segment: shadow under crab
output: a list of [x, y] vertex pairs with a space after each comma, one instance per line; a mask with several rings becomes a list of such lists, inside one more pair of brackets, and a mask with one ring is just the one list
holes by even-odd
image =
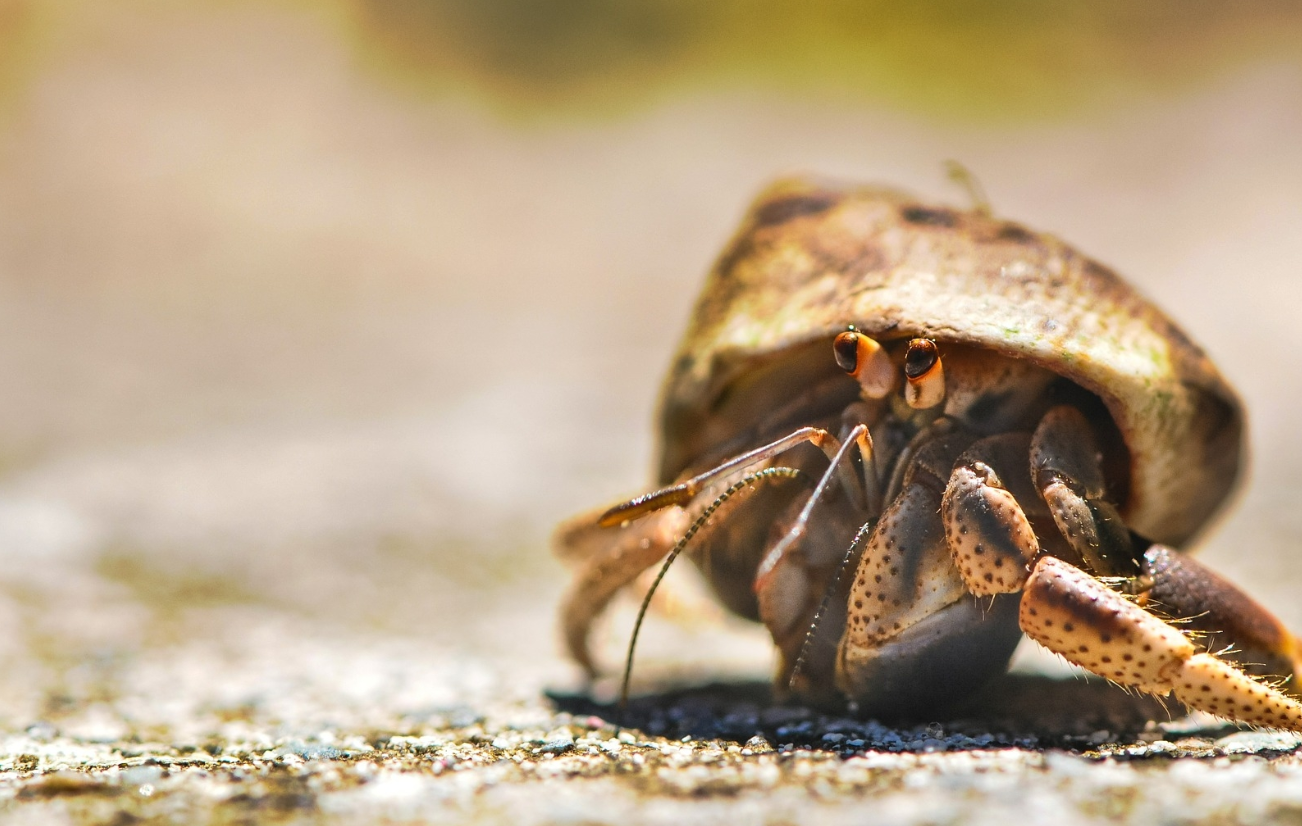
[[[816, 749], [850, 755], [870, 751], [908, 752], [969, 750], [1016, 747], [1091, 750], [1105, 742], [1118, 746], [1139, 745], [1168, 736], [1152, 722], [1170, 720], [1181, 711], [1147, 695], [1121, 692], [1107, 682], [1092, 678], [1063, 678], [1017, 673], [1002, 675], [970, 698], [936, 709], [935, 714], [859, 719], [849, 713], [777, 704], [770, 683], [759, 681], [670, 685], [632, 696], [622, 712], [617, 702], [601, 702], [586, 694], [553, 692], [547, 695], [558, 711], [578, 715], [594, 716], [652, 736], [671, 739], [722, 740], [745, 744], [758, 737], [776, 749]], [[1219, 736], [1231, 728], [1225, 723], [1203, 730], [1194, 725], [1179, 735]]]

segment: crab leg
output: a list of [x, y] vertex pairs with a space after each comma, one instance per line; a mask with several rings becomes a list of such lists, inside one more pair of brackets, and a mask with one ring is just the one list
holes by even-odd
[[1130, 534], [1115, 506], [1103, 498], [1106, 492], [1099, 452], [1091, 427], [1082, 413], [1070, 405], [1061, 405], [1048, 411], [1039, 424], [1032, 438], [1030, 452], [1031, 469], [1035, 485], [1047, 505], [1060, 532], [1090, 568], [1099, 575], [1136, 575]]
[[[802, 427], [785, 436], [770, 443], [732, 458], [683, 482], [648, 493], [612, 507], [599, 516], [596, 521], [600, 526], [609, 527], [620, 525], [666, 507], [686, 505], [710, 483], [720, 478], [764, 462], [800, 444], [808, 442], [823, 450], [831, 462], [841, 450], [841, 442], [825, 429], [814, 427]], [[862, 501], [864, 495], [861, 482], [854, 474], [851, 465], [841, 464], [842, 481], [851, 495]], [[871, 450], [861, 441], [861, 450], [865, 450], [864, 459], [871, 459]]]
[[809, 578], [799, 554], [792, 553], [806, 534], [813, 511], [836, 476], [848, 462], [850, 448], [857, 445], [869, 468], [872, 460], [871, 438], [865, 425], [859, 424], [850, 431], [813, 491], [806, 499], [792, 525], [764, 556], [757, 569], [754, 585], [762, 620], [776, 639], [786, 636], [799, 618], [807, 612], [806, 598], [811, 595]]
[[563, 555], [579, 556], [594, 545], [597, 550], [588, 554], [562, 602], [561, 622], [567, 653], [593, 677], [597, 671], [588, 642], [592, 625], [617, 593], [667, 554], [692, 521], [692, 514], [680, 507], [672, 507], [658, 512], [651, 518], [621, 527], [613, 540], [611, 529], [601, 528], [595, 514], [586, 514], [571, 520], [558, 529], [553, 542]]
[[568, 654], [592, 676], [598, 673], [587, 644], [592, 624], [618, 592], [667, 555], [678, 552], [700, 530], [718, 522], [711, 517], [723, 517], [722, 507], [731, 507], [739, 501], [733, 495], [763, 479], [799, 478], [800, 472], [791, 468], [771, 467], [743, 477], [711, 503], [697, 503], [688, 508], [674, 506], [656, 511], [648, 518], [624, 524], [613, 530], [603, 525], [598, 515], [591, 513], [575, 517], [560, 526], [553, 538], [557, 556], [577, 563], [578, 570], [562, 603], [561, 620]]
[[[1193, 558], [1162, 545], [1153, 545], [1145, 552], [1141, 561], [1143, 575], [1138, 581], [1146, 587], [1137, 595], [1136, 603], [1155, 612], [1182, 620], [1182, 628], [1198, 633], [1200, 647], [1208, 650], [1231, 649], [1222, 655], [1253, 675], [1277, 677], [1297, 675], [1301, 671], [1296, 640], [1280, 621], [1262, 606], [1235, 586]], [[1289, 687], [1295, 694], [1299, 686], [1290, 683]]]
[[1044, 557], [1036, 564], [1026, 583], [1020, 606], [1019, 623], [1028, 636], [1072, 662], [1107, 679], [1157, 695], [1172, 693], [1188, 707], [1223, 717], [1260, 726], [1302, 731], [1302, 703], [1255, 679], [1210, 653], [1197, 653], [1197, 647], [1183, 633], [1140, 608], [1083, 571], [1052, 557]]
[[[1190, 708], [1257, 725], [1302, 730], [1302, 704], [1211, 654], [1202, 652], [1186, 635], [1075, 566], [1039, 552], [1035, 536], [1020, 505], [991, 465], [976, 458], [992, 445], [979, 442], [961, 456], [949, 480], [941, 510], [949, 547], [965, 586], [976, 595], [1022, 592], [1018, 624], [1028, 636], [1075, 664], [1112, 681], [1158, 695], [1172, 693]], [[1165, 584], [1178, 586], [1176, 577], [1164, 577]]]
[[1007, 434], [977, 441], [960, 456], [950, 475], [941, 505], [941, 515], [950, 552], [969, 591], [979, 596], [1021, 591], [1028, 567], [1039, 553], [1039, 543], [1020, 502], [1036, 501], [1027, 476], [1025, 458], [1029, 442], [1024, 434]]
[[805, 534], [813, 509], [830, 485], [835, 475], [841, 471], [848, 457], [849, 449], [852, 445], [857, 445], [866, 465], [872, 461], [871, 439], [866, 425], [860, 424], [850, 431], [844, 442], [831, 459], [829, 466], [812, 493], [807, 499], [793, 525], [783, 537], [769, 552], [761, 562], [757, 574], [758, 583], [781, 562], [783, 557]]

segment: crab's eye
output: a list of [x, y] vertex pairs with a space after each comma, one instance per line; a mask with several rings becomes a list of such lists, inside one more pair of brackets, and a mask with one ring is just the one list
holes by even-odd
[[938, 350], [934, 342], [928, 339], [916, 338], [909, 341], [904, 360], [904, 372], [908, 383], [905, 395], [906, 402], [915, 409], [926, 409], [934, 407], [943, 401], [945, 393], [943, 369]]
[[895, 371], [885, 350], [875, 340], [856, 331], [850, 330], [838, 335], [833, 343], [834, 358], [838, 366], [859, 382], [864, 396], [871, 399], [884, 398], [894, 386]]
[[838, 335], [833, 344], [834, 356], [837, 366], [853, 376], [857, 372], [858, 360], [858, 344], [859, 334], [849, 330]]
[[904, 366], [905, 375], [909, 379], [917, 379], [923, 376], [939, 362], [939, 354], [935, 344], [927, 339], [914, 339], [909, 342], [905, 355]]

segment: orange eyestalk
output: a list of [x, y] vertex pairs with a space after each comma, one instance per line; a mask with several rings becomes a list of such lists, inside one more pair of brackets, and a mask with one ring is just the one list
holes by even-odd
[[834, 356], [838, 366], [859, 382], [864, 396], [869, 399], [881, 399], [889, 394], [895, 383], [895, 370], [885, 349], [872, 338], [851, 329], [838, 335], [834, 341]]
[[907, 382], [905, 397], [907, 404], [914, 409], [930, 409], [942, 403], [945, 396], [945, 385], [943, 369], [938, 350], [934, 342], [928, 339], [916, 338], [909, 341], [904, 360], [904, 371]]

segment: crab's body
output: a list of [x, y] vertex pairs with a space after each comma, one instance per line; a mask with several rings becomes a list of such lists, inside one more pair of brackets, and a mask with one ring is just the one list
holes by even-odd
[[[1116, 276], [1056, 239], [983, 214], [931, 207], [889, 190], [825, 188], [794, 180], [773, 186], [758, 200], [707, 282], [664, 389], [659, 480], [670, 487], [562, 528], [558, 544], [581, 568], [564, 610], [567, 639], [576, 658], [591, 668], [586, 641], [589, 624], [613, 594], [662, 557], [714, 498], [703, 492], [765, 465], [797, 468], [819, 486], [767, 483], [729, 501], [702, 531], [691, 554], [728, 608], [767, 625], [781, 653], [779, 684], [815, 701], [849, 699], [868, 712], [909, 711], [964, 694], [1004, 667], [1022, 632], [1102, 676], [1250, 722], [1302, 729], [1302, 706], [1208, 654], [1163, 619], [1195, 616], [1220, 644], [1236, 644], [1241, 666], [1287, 678], [1294, 671], [1293, 640], [1267, 612], [1205, 569], [1166, 547], [1185, 547], [1226, 501], [1242, 464], [1243, 425], [1238, 399], [1202, 351], [1159, 311]], [[851, 549], [849, 575], [839, 573], [852, 537], [862, 528], [867, 541]]]

